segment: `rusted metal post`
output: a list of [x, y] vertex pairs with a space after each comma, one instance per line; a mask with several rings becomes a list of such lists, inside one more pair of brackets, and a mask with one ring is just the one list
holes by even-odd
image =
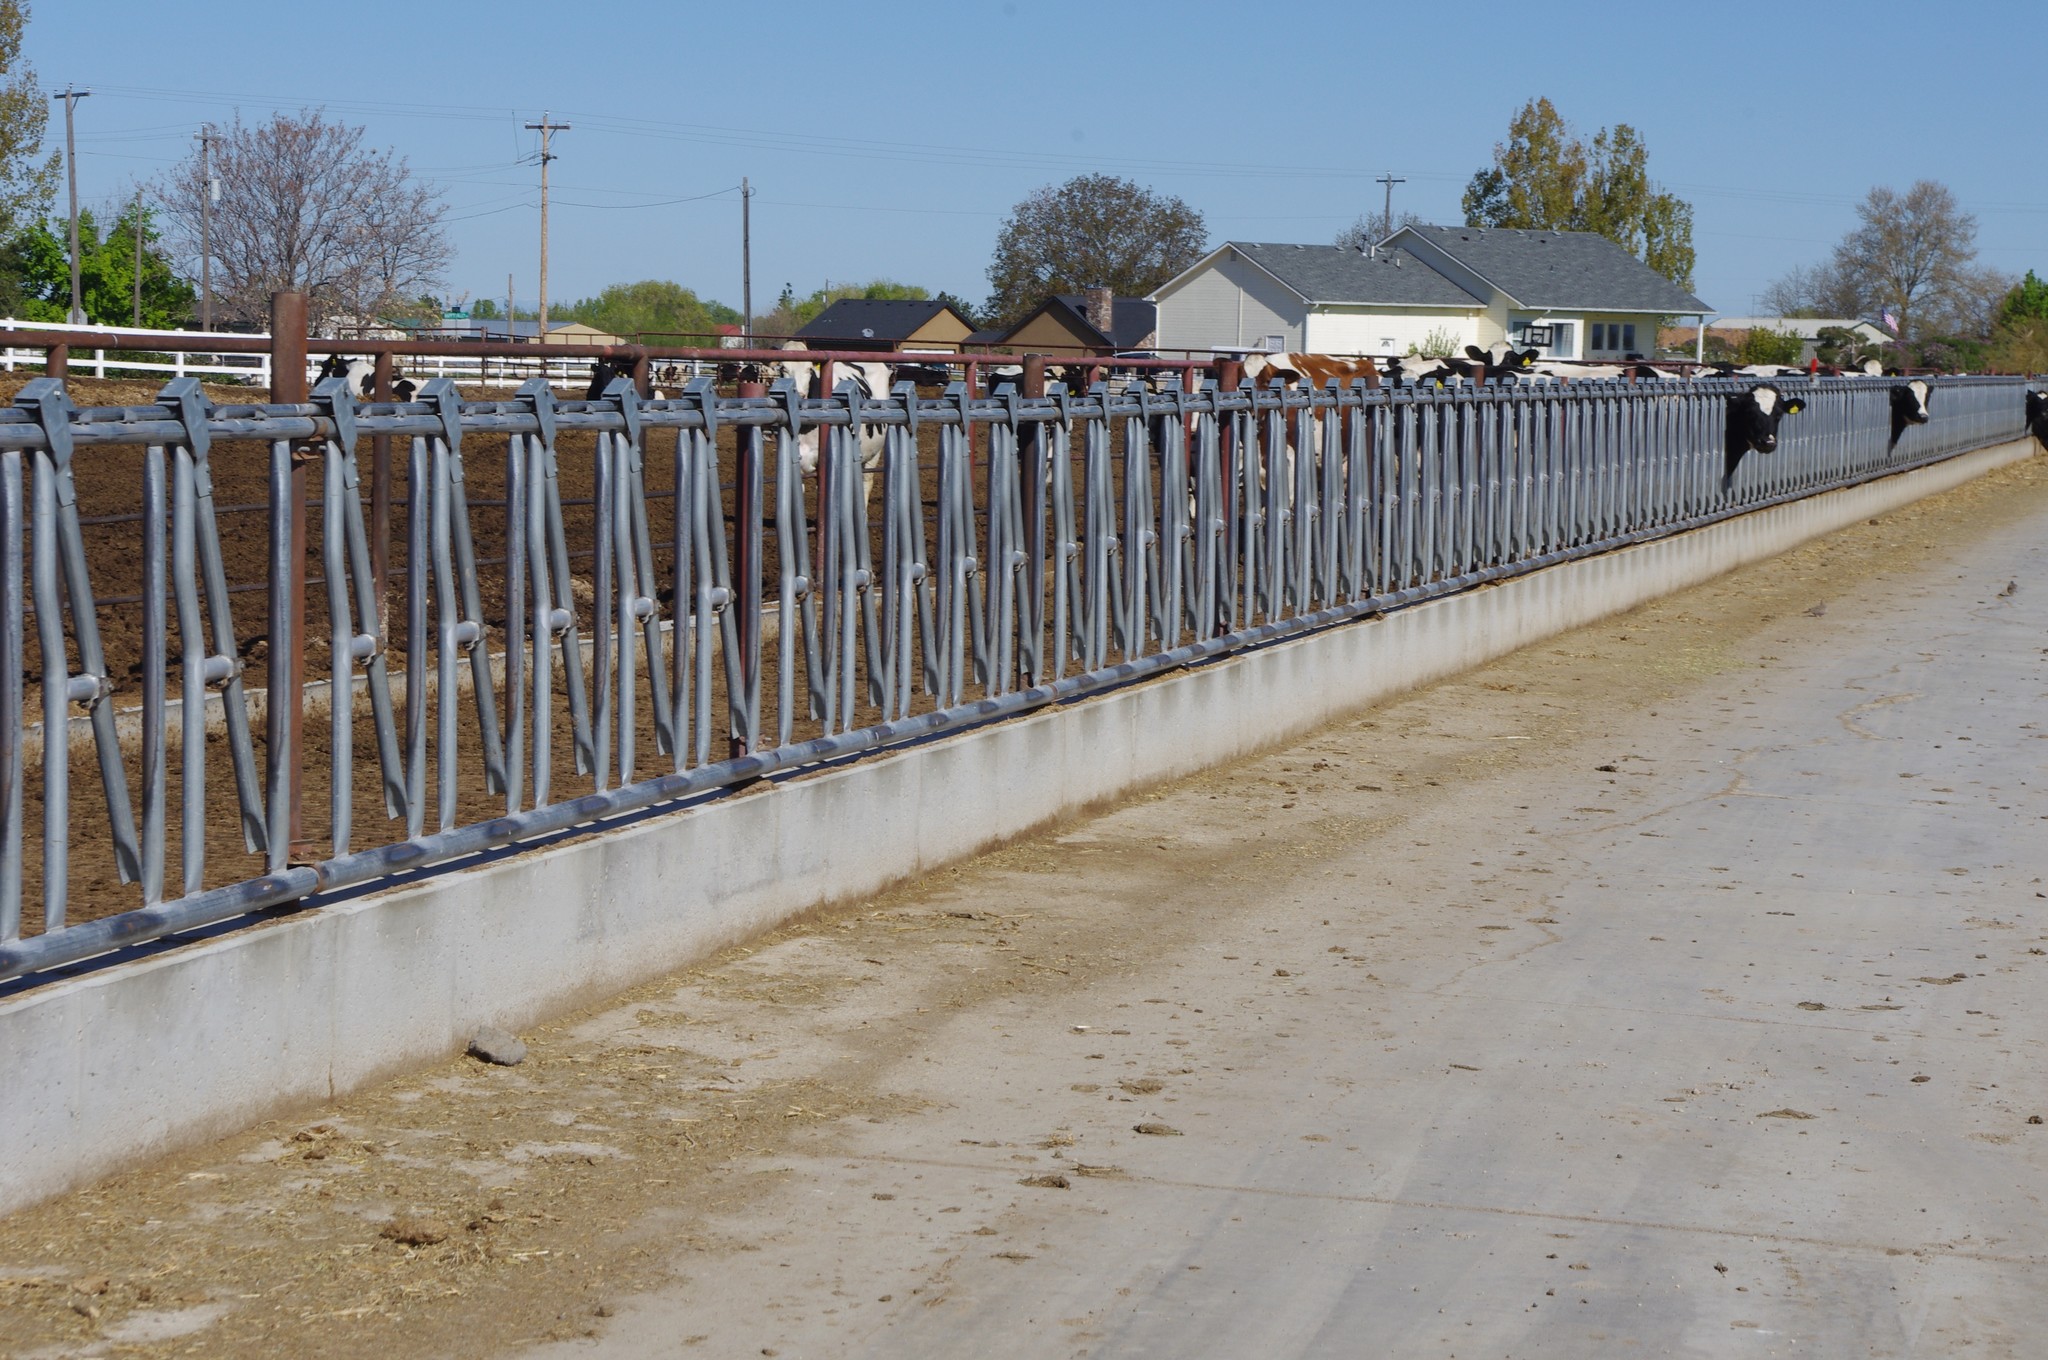
[[650, 357], [642, 348], [632, 360], [630, 373], [636, 393], [641, 400], [651, 399], [652, 389]]
[[[387, 596], [391, 518], [391, 437], [377, 434], [372, 441], [371, 510], [371, 567], [378, 609], [377, 632], [379, 639], [388, 642], [388, 607]], [[394, 355], [381, 351], [374, 358], [373, 399], [379, 403], [393, 400]]]
[[[754, 669], [759, 665], [763, 581], [762, 556], [762, 438], [758, 430], [735, 429], [734, 572], [742, 693], [754, 693]], [[760, 381], [740, 382], [736, 394], [742, 399], [765, 397], [766, 385]], [[750, 753], [747, 742], [736, 730], [730, 733], [729, 756], [736, 758]], [[789, 664], [795, 650], [792, 640], [785, 633], [778, 644], [784, 648], [784, 665]], [[679, 618], [684, 607], [680, 600], [676, 606]], [[683, 645], [679, 633], [676, 646]]]
[[[292, 451], [290, 474], [280, 487], [274, 480], [269, 514], [273, 561], [277, 560], [281, 534], [289, 539], [287, 579], [271, 581], [267, 739], [271, 745], [271, 765], [288, 784], [290, 859], [305, 859], [309, 850], [303, 827], [304, 624], [306, 603], [306, 449]], [[301, 404], [307, 401], [307, 314], [305, 294], [284, 290], [271, 295], [271, 403]], [[281, 505], [277, 500], [280, 489], [286, 499]]]
[[47, 347], [45, 375], [61, 379], [67, 376], [70, 346], [66, 344], [56, 344]]

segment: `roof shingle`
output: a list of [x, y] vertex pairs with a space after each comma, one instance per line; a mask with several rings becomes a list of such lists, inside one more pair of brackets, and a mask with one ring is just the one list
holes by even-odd
[[1396, 233], [1393, 240], [1410, 233], [1441, 250], [1497, 286], [1525, 307], [1581, 311], [1629, 311], [1694, 314], [1712, 311], [1702, 300], [1655, 272], [1610, 239], [1593, 232], [1415, 225]]
[[1322, 303], [1479, 308], [1486, 303], [1403, 249], [1381, 249], [1375, 257], [1349, 247], [1238, 242], [1232, 241], [1231, 247], [1311, 302]]
[[937, 300], [879, 299], [848, 299], [834, 301], [797, 332], [798, 337], [808, 340], [826, 340], [860, 342], [899, 341], [911, 335], [948, 307], [947, 303]]

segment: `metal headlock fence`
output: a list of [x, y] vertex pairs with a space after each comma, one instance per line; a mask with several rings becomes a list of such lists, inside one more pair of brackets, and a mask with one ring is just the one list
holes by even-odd
[[[1894, 436], [1888, 380], [1792, 379], [1806, 409], [1785, 419], [1775, 454], [1750, 454], [1724, 483], [1724, 430], [1742, 380], [1398, 389], [1189, 391], [1170, 380], [976, 397], [961, 383], [925, 399], [908, 382], [872, 397], [853, 382], [808, 400], [785, 380], [763, 396], [723, 397], [703, 378], [674, 400], [644, 402], [623, 378], [598, 401], [560, 400], [539, 380], [505, 401], [465, 401], [442, 379], [410, 403], [357, 405], [339, 380], [320, 385], [309, 403], [213, 407], [188, 377], [150, 406], [75, 410], [60, 380], [37, 379], [0, 416], [0, 979], [769, 777], [1043, 707], [1474, 586], [2022, 437], [2023, 382], [1975, 377], [1933, 382], [1929, 421]], [[268, 635], [293, 638], [310, 606], [331, 669], [323, 817], [300, 804], [304, 705], [245, 692], [211, 497], [209, 449], [222, 440], [260, 440], [270, 449]], [[139, 736], [118, 730], [82, 537], [75, 485], [99, 454], [122, 447], [139, 468], [141, 639]], [[402, 609], [383, 619], [356, 450], [380, 434], [401, 441], [409, 501]], [[64, 734], [76, 709], [88, 716], [106, 823], [74, 838], [69, 744], [53, 738], [25, 756], [31, 687], [38, 689], [44, 734]], [[67, 924], [67, 864], [104, 835], [137, 907]], [[594, 512], [571, 541], [559, 486], [563, 435], [593, 434]], [[481, 510], [465, 496], [464, 440], [505, 438], [504, 497]], [[208, 887], [206, 828], [232, 818], [264, 873]], [[660, 574], [648, 515], [648, 470], [667, 459], [676, 508]], [[308, 600], [291, 582], [311, 528], [326, 578]], [[325, 488], [315, 525], [289, 492], [297, 458]], [[474, 547], [486, 513], [507, 549], [487, 574]], [[40, 879], [40, 931], [23, 935], [25, 868]], [[465, 780], [489, 790], [491, 815], [458, 816]], [[206, 702], [172, 702], [170, 680], [187, 696], [217, 693], [221, 728], [209, 743]], [[822, 430], [817, 486], [802, 468]], [[29, 812], [40, 821], [40, 860], [26, 842]], [[361, 835], [362, 806], [389, 821]]]

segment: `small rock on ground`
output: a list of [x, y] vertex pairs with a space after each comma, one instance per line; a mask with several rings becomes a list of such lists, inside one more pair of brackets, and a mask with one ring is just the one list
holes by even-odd
[[513, 1066], [523, 1062], [527, 1055], [527, 1046], [517, 1037], [495, 1026], [485, 1026], [474, 1034], [467, 1051], [483, 1061], [496, 1065]]

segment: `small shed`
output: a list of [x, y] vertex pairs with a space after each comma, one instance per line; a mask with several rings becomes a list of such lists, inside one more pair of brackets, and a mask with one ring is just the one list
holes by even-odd
[[1149, 350], [1157, 345], [1157, 306], [1150, 299], [1113, 296], [1107, 287], [1076, 294], [1049, 295], [1017, 324], [976, 332], [969, 342], [990, 349], [1058, 356], [1103, 356]]

